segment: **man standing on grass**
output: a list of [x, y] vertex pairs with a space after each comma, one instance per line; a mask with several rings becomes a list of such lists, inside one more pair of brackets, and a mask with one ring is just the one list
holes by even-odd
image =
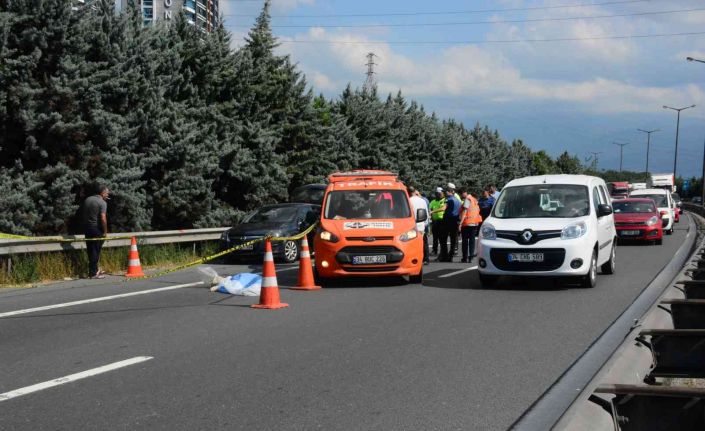
[[[85, 239], [106, 237], [108, 232], [107, 221], [107, 201], [109, 198], [109, 189], [105, 186], [99, 186], [97, 189], [97, 194], [90, 196], [84, 201], [83, 210], [83, 218]], [[95, 240], [90, 241], [86, 241], [86, 246], [89, 263], [89, 278], [94, 279], [101, 279], [106, 277], [98, 267], [103, 241]]]

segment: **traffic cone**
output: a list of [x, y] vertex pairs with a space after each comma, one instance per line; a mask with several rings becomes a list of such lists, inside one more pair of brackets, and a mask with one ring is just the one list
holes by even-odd
[[270, 240], [266, 238], [265, 243], [265, 250], [263, 266], [262, 283], [259, 304], [254, 304], [250, 307], [260, 309], [277, 309], [287, 307], [289, 304], [281, 303], [278, 285]]
[[131, 240], [131, 244], [128, 259], [128, 266], [127, 273], [124, 275], [127, 277], [143, 277], [145, 276], [142, 269], [139, 257], [136, 238], [133, 236]]
[[315, 285], [309, 248], [306, 236], [304, 236], [301, 242], [300, 265], [297, 286], [290, 288], [293, 290], [317, 290], [322, 288], [320, 286]]

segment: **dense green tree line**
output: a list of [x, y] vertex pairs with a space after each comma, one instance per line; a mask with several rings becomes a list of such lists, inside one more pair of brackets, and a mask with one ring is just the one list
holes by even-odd
[[265, 203], [285, 200], [294, 186], [321, 181], [332, 171], [355, 168], [377, 168], [398, 171], [404, 180], [425, 190], [452, 181], [459, 185], [475, 188], [538, 172], [533, 166], [537, 157], [520, 141], [506, 143], [497, 132], [478, 125], [470, 129], [452, 120], [441, 120], [401, 94], [382, 96], [375, 89], [363, 90], [349, 86], [335, 99], [317, 96], [288, 57], [275, 54], [277, 43], [271, 32], [268, 1], [241, 49], [230, 50], [230, 35], [222, 26], [205, 35], [179, 17], [169, 25], [144, 27], [137, 9], [115, 14], [113, 0], [95, 0], [89, 8], [75, 9], [69, 0], [0, 0], [0, 187], [5, 195], [0, 200], [0, 233], [41, 234], [76, 231], [76, 213], [91, 184], [105, 183], [113, 192], [109, 207], [110, 228], [117, 231], [200, 227], [229, 224], [236, 215]]

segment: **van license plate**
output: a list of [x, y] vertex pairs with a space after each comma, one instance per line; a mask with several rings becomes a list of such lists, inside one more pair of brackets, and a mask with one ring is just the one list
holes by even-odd
[[352, 263], [355, 264], [382, 264], [386, 263], [386, 255], [375, 255], [373, 256], [353, 256]]
[[624, 236], [636, 236], [640, 235], [640, 231], [638, 230], [624, 230], [620, 233]]
[[508, 262], [544, 262], [544, 253], [508, 253]]

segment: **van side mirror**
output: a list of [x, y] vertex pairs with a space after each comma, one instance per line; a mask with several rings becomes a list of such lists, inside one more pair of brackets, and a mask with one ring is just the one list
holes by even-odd
[[417, 223], [424, 222], [428, 219], [428, 214], [426, 210], [427, 209], [421, 208], [417, 210], [416, 215], [416, 221]]
[[609, 215], [613, 213], [613, 210], [611, 206], [606, 204], [599, 204], [597, 210], [597, 214], [598, 218], [603, 217]]

